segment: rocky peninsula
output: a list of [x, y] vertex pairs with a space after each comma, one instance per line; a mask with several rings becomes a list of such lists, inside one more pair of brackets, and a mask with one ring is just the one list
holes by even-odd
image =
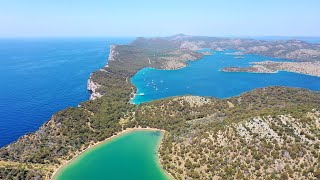
[[279, 71], [285, 71], [304, 74], [313, 76], [317, 76], [320, 77], [320, 61], [308, 62], [279, 62], [269, 61], [266, 61], [262, 62], [257, 62], [251, 63], [254, 65], [247, 67], [229, 67], [222, 69], [222, 71], [227, 72], [242, 72], [261, 73], [275, 73]]
[[278, 72], [273, 70], [260, 65], [252, 65], [254, 66], [246, 67], [231, 67], [223, 68], [222, 71], [227, 72], [242, 72], [259, 73], [274, 73]]

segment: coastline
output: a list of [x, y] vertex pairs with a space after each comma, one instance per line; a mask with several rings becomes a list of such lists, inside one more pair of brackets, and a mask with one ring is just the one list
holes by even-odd
[[[140, 127], [137, 127], [133, 128], [128, 128], [119, 132], [116, 134], [104, 140], [90, 145], [86, 148], [78, 153], [71, 159], [62, 163], [59, 167], [55, 169], [51, 176], [50, 180], [55, 180], [56, 176], [60, 170], [61, 170], [70, 163], [85, 152], [90, 149], [92, 149], [110, 141], [122, 135], [136, 131], [160, 131], [162, 134], [162, 136], [165, 131], [165, 130], [154, 128], [147, 127], [145, 128]], [[157, 160], [157, 164], [158, 162], [159, 166], [165, 174], [170, 176], [171, 179], [173, 177], [166, 171], [162, 168], [162, 164], [160, 162], [159, 153], [157, 153], [158, 155]], [[161, 137], [157, 149], [158, 152], [161, 146], [163, 138], [164, 137]]]
[[263, 61], [259, 62], [253, 62], [249, 63], [252, 65], [245, 67], [226, 67], [222, 69], [221, 70], [221, 71], [226, 72], [239, 72], [258, 73], [277, 73], [281, 71], [289, 72], [307, 75], [316, 77], [320, 77], [320, 70], [319, 72], [320, 63], [318, 62], [286, 62], [266, 61]]
[[278, 70], [271, 72], [267, 72], [251, 71], [229, 71], [221, 69], [220, 71], [219, 69], [219, 71], [227, 73], [247, 73], [262, 74], [275, 74], [280, 72], [284, 72], [293, 73], [299, 74], [307, 76], [318, 77], [320, 77], [320, 76], [311, 74], [307, 74], [305, 73], [292, 71], [286, 70]]
[[160, 156], [159, 149], [161, 148], [163, 139], [164, 139], [165, 134], [163, 134], [167, 131], [163, 130], [162, 129], [162, 133], [161, 131], [162, 134], [161, 138], [157, 146], [157, 162], [159, 166], [167, 178], [168, 176], [168, 179], [175, 180], [174, 176], [172, 176], [172, 174], [168, 172], [164, 169], [160, 160]]

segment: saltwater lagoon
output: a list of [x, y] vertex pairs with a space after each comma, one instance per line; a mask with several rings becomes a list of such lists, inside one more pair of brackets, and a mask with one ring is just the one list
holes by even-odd
[[133, 130], [114, 137], [104, 142], [89, 149], [71, 161], [58, 171], [53, 179], [60, 180], [72, 180], [103, 179], [124, 180], [128, 179], [137, 180], [147, 179], [160, 180], [168, 179], [168, 175], [163, 171], [158, 161], [158, 150], [162, 136], [162, 132], [153, 130]]

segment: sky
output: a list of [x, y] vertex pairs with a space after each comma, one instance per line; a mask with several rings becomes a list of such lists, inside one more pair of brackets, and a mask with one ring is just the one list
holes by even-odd
[[156, 0], [39, 0], [0, 0], [0, 37], [105, 37], [122, 36], [126, 37], [141, 36], [166, 36], [181, 33], [192, 35], [221, 36], [320, 36], [320, 0]]

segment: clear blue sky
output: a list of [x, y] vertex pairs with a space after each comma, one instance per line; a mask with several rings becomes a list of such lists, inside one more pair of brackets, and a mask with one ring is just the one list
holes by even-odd
[[49, 0], [0, 0], [0, 37], [41, 36], [137, 36], [163, 36], [181, 33], [196, 35], [225, 36], [320, 36], [320, 0], [156, 0]]

